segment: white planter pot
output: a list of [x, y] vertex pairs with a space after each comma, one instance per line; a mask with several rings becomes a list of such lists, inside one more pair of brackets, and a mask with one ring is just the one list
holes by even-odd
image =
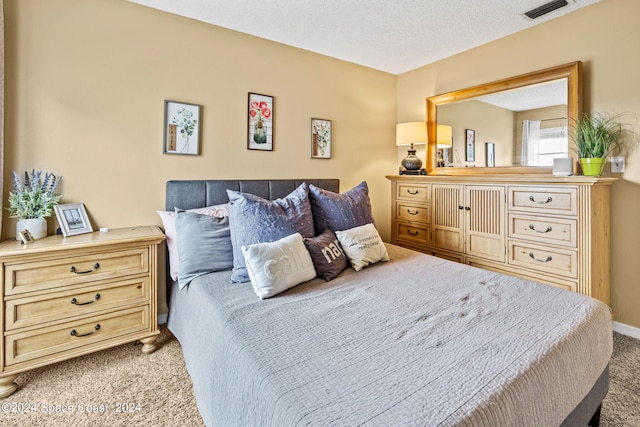
[[34, 239], [38, 239], [43, 238], [47, 236], [47, 221], [44, 219], [39, 219], [19, 219], [16, 224], [16, 240], [21, 240], [19, 233], [25, 230], [29, 230]]

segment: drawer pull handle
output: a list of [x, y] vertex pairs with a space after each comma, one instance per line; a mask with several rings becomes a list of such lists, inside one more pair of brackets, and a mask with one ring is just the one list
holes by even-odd
[[419, 210], [417, 210], [414, 212], [412, 212], [408, 209], [407, 208], [407, 213], [411, 215], [417, 215], [419, 214]]
[[413, 232], [411, 230], [407, 230], [407, 233], [410, 235], [415, 236], [419, 235], [419, 231]]
[[539, 204], [547, 204], [553, 201], [553, 198], [550, 196], [549, 195], [545, 201], [536, 201], [534, 197], [535, 196], [529, 196], [529, 200], [532, 202]]
[[95, 263], [94, 268], [90, 270], [82, 271], [77, 271], [75, 267], [76, 266], [71, 266], [70, 271], [70, 272], [81, 275], [82, 274], [87, 274], [92, 272], [96, 270], [100, 267], [100, 265], [99, 263]]
[[543, 233], [541, 234], [547, 233], [552, 231], [552, 227], [550, 226], [548, 226], [546, 230], [536, 230], [533, 224], [530, 224], [529, 227], [532, 231], [539, 233]]
[[552, 256], [548, 255], [546, 259], [542, 260], [543, 259], [538, 259], [535, 257], [533, 252], [530, 252], [529, 254], [529, 258], [530, 257], [536, 261], [541, 262], [548, 262], [552, 261]]
[[415, 192], [413, 192], [409, 189], [407, 189], [407, 193], [411, 195], [415, 195], [419, 194], [419, 190], [415, 190]]
[[463, 208], [467, 211], [470, 211], [471, 209], [471, 208], [467, 206], [468, 207]]
[[95, 302], [100, 299], [100, 295], [101, 294], [97, 293], [94, 298], [93, 300], [81, 303], [79, 303], [75, 297], [69, 302], [74, 305], [87, 305], [92, 303]]
[[98, 331], [100, 329], [100, 325], [98, 324], [96, 324], [93, 331], [83, 334], [78, 334], [74, 328], [70, 333], [71, 336], [78, 337], [82, 337], [91, 335]]
[[465, 208], [464, 207], [463, 205], [459, 205], [458, 208], [459, 209], [461, 210]]

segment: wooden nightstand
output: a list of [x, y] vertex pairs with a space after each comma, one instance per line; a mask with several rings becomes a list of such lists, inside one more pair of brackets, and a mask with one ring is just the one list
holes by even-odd
[[159, 332], [157, 321], [157, 247], [166, 238], [157, 226], [140, 226], [66, 237], [50, 236], [25, 245], [13, 240], [0, 243], [0, 253], [2, 308], [0, 327], [2, 334], [2, 346], [0, 350], [0, 398], [10, 396], [18, 388], [14, 381], [21, 372], [129, 342], [139, 340], [143, 343], [142, 352], [149, 353], [155, 350], [155, 341]]

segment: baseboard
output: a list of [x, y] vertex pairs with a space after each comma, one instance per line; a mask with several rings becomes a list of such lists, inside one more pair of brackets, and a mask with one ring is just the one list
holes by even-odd
[[640, 339], [640, 328], [638, 328], [614, 321], [613, 324], [613, 329], [614, 331], [619, 333], [625, 335], [638, 339]]
[[165, 314], [161, 314], [157, 316], [158, 325], [162, 325], [167, 323], [168, 315], [166, 312]]

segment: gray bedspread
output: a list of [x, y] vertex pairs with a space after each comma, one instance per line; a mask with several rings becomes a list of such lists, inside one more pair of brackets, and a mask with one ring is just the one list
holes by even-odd
[[540, 284], [452, 262], [388, 245], [391, 261], [370, 266], [359, 272], [348, 269], [331, 282], [315, 279], [268, 300], [259, 300], [249, 284], [229, 284], [230, 271], [199, 277], [183, 290], [173, 287], [168, 326], [181, 343], [201, 415], [208, 426], [358, 426], [558, 426], [588, 392], [607, 365], [612, 351], [611, 315], [607, 306], [593, 299]]

